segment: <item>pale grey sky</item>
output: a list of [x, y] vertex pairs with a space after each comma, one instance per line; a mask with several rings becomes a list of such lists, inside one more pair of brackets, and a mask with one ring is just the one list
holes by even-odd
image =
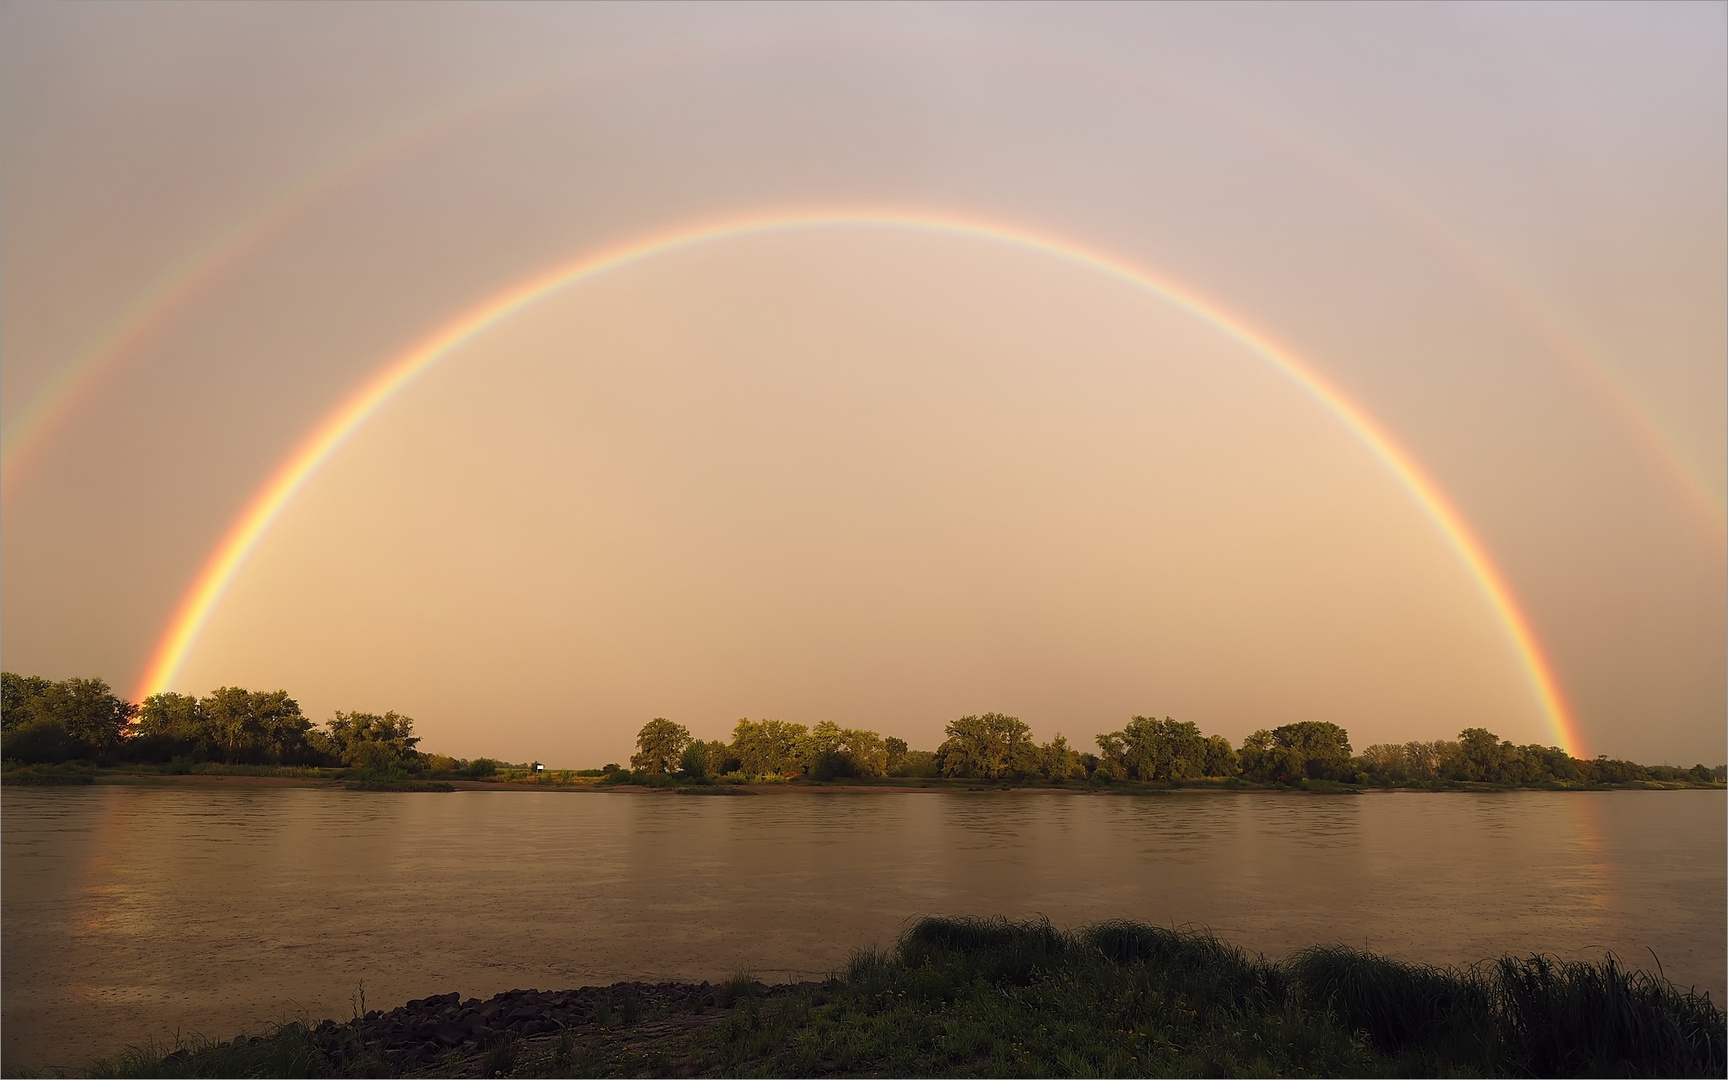
[[[384, 362], [442, 321], [552, 263], [694, 220], [844, 206], [966, 217], [1050, 235], [1164, 275], [1295, 351], [1405, 447], [1479, 536], [1547, 656], [1591, 753], [1714, 764], [1725, 758], [1725, 100], [1723, 5], [8, 5], [0, 6], [0, 406], [8, 462], [0, 542], [0, 645], [6, 669], [136, 686], [182, 597], [248, 500], [315, 425]], [[335, 708], [409, 711], [435, 748], [586, 765], [620, 757], [643, 719], [665, 714], [712, 738], [742, 715], [861, 724], [932, 746], [952, 715], [996, 708], [1084, 742], [1135, 713], [1171, 714], [1233, 737], [1295, 719], [1335, 719], [1367, 742], [1446, 737], [1479, 722], [1520, 741], [1556, 742], [1501, 623], [1445, 538], [1405, 488], [1333, 417], [1245, 348], [1178, 309], [1069, 262], [950, 235], [818, 230], [738, 238], [654, 259], [552, 297], [473, 341], [399, 395], [325, 464], [253, 553], [187, 655], [177, 687], [287, 687], [318, 720]]]

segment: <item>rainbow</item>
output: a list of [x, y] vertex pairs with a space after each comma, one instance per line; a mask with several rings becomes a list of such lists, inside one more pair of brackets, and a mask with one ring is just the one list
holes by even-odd
[[174, 261], [123, 308], [102, 334], [80, 351], [6, 426], [0, 445], [0, 499], [12, 494], [30, 462], [55, 433], [125, 361], [203, 299], [244, 262], [306, 211], [402, 158], [498, 110], [512, 106], [540, 91], [536, 84], [522, 82], [474, 103], [441, 109], [394, 128], [281, 186], [247, 213]]
[[[697, 46], [630, 53], [595, 69], [558, 78], [530, 79], [469, 108], [447, 111], [389, 133], [322, 170], [293, 183], [171, 267], [124, 308], [120, 316], [0, 430], [0, 501], [8, 499], [48, 441], [115, 370], [216, 287], [217, 283], [304, 210], [412, 148], [438, 138], [480, 116], [520, 104], [558, 85], [630, 72], [639, 74], [644, 63], [674, 63], [700, 55], [747, 51], [736, 43], [705, 42]], [[1502, 300], [1610, 413], [1701, 520], [1715, 545], [1728, 542], [1728, 505], [1722, 488], [1681, 444], [1671, 426], [1574, 322], [1426, 212], [1314, 142], [1228, 106], [1112, 64], [1045, 46], [1004, 48], [1000, 44], [989, 50], [1012, 62], [1043, 61], [1072, 77], [1115, 85], [1162, 98], [1240, 136], [1274, 148], [1330, 180], [1343, 184]], [[799, 43], [796, 38], [751, 43], [755, 52], [770, 51]], [[878, 45], [906, 47], [906, 43], [883, 39]]]
[[746, 236], [819, 229], [888, 229], [964, 237], [1045, 255], [1086, 268], [1154, 294], [1232, 337], [1292, 380], [1335, 417], [1390, 470], [1436, 526], [1477, 583], [1521, 663], [1529, 685], [1559, 745], [1575, 756], [1585, 756], [1585, 745], [1549, 663], [1507, 583], [1459, 512], [1413, 459], [1375, 420], [1307, 363], [1244, 321], [1200, 296], [1131, 263], [1063, 239], [1014, 226], [944, 214], [878, 209], [842, 209], [775, 212], [725, 218], [685, 225], [578, 256], [520, 280], [453, 317], [394, 357], [348, 396], [295, 448], [245, 506], [204, 564], [167, 625], [136, 688], [137, 700], [170, 688], [197, 637], [237, 572], [286, 506], [347, 438], [421, 373], [494, 326], [556, 292], [626, 266], [680, 250]]
[[661, 47], [627, 52], [593, 68], [559, 76], [529, 76], [472, 100], [444, 106], [394, 125], [331, 160], [294, 177], [229, 224], [177, 258], [132, 299], [96, 338], [79, 351], [0, 431], [0, 500], [9, 499], [48, 443], [126, 362], [216, 290], [224, 280], [305, 214], [407, 158], [484, 121], [519, 109], [561, 88], [642, 71], [646, 63], [669, 64], [720, 50], [720, 44], [706, 42], [677, 50]]
[[296, 176], [200, 244], [183, 253], [136, 294], [98, 336], [80, 351], [0, 429], [0, 501], [9, 500], [51, 440], [125, 363], [217, 289], [224, 280], [304, 214], [407, 157], [480, 122], [517, 109], [558, 89], [628, 73], [641, 75], [648, 64], [667, 65], [736, 48], [724, 42], [703, 42], [679, 48], [658, 47], [629, 51], [593, 68], [559, 76], [528, 76], [472, 101], [444, 107], [391, 127], [327, 163]]
[[1404, 194], [1374, 179], [1369, 173], [1291, 128], [1272, 124], [1254, 114], [1100, 58], [1042, 45], [1035, 48], [1019, 47], [1005, 53], [1010, 59], [1054, 61], [1053, 66], [1069, 77], [1159, 98], [1242, 138], [1279, 152], [1317, 175], [1354, 193], [1383, 217], [1417, 239], [1514, 314], [1544, 347], [1614, 420], [1702, 525], [1716, 547], [1728, 542], [1728, 505], [1721, 483], [1712, 479], [1704, 465], [1684, 447], [1672, 424], [1592, 340], [1584, 327], [1473, 244], [1461, 230], [1451, 227]]
[[[1723, 491], [1677, 437], [1674, 427], [1615, 365], [1578, 322], [1474, 246], [1459, 230], [1448, 227], [1409, 199], [1317, 149], [1305, 148], [1290, 153], [1305, 158], [1317, 172], [1346, 184], [1390, 219], [1415, 235], [1510, 310], [1611, 417], [1697, 519], [1717, 548], [1728, 540], [1728, 508]], [[1266, 132], [1264, 138], [1300, 146], [1293, 137], [1280, 132]]]

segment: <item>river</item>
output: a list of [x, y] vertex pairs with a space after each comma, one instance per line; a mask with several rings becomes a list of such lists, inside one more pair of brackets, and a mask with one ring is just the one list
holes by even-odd
[[1154, 798], [1011, 791], [1007, 793], [786, 791], [739, 798], [540, 790], [397, 795], [294, 787], [104, 787], [4, 790], [0, 836], [0, 1019], [5, 1067], [74, 1066], [124, 1045], [197, 1032], [221, 1038], [298, 1015], [348, 1017], [361, 984], [372, 1008], [451, 989], [477, 997], [520, 986], [551, 989], [623, 980], [712, 979], [745, 969], [768, 981], [822, 976], [863, 943], [890, 941], [909, 917], [924, 913], [1043, 915], [1063, 926], [1116, 917], [1204, 929], [1274, 957], [1315, 942], [1340, 942], [1410, 959], [1458, 964], [1510, 952], [1598, 958], [1605, 949], [1723, 999], [1728, 973], [1728, 821], [1721, 791], [1300, 794], [1178, 793]]

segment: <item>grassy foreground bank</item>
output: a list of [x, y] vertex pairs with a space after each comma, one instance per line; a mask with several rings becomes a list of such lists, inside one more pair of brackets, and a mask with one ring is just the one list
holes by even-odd
[[892, 950], [864, 950], [827, 982], [765, 988], [741, 976], [724, 985], [628, 984], [549, 994], [518, 990], [483, 1003], [446, 994], [338, 1024], [289, 1024], [250, 1039], [130, 1051], [86, 1070], [96, 1076], [659, 1076], [663, 1075], [1268, 1076], [1722, 1076], [1728, 1068], [1724, 1012], [1705, 995], [1680, 991], [1661, 978], [1617, 965], [1506, 958], [1459, 970], [1406, 964], [1339, 947], [1316, 947], [1274, 964], [1210, 937], [1115, 921], [1067, 933], [1040, 922], [929, 917], [911, 926]]

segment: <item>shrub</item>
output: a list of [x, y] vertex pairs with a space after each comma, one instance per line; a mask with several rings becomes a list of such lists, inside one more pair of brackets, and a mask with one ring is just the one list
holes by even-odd
[[8, 784], [45, 786], [62, 785], [83, 785], [92, 784], [94, 780], [93, 774], [86, 768], [82, 769], [71, 765], [34, 764], [25, 766], [8, 768], [0, 776], [0, 783]]

